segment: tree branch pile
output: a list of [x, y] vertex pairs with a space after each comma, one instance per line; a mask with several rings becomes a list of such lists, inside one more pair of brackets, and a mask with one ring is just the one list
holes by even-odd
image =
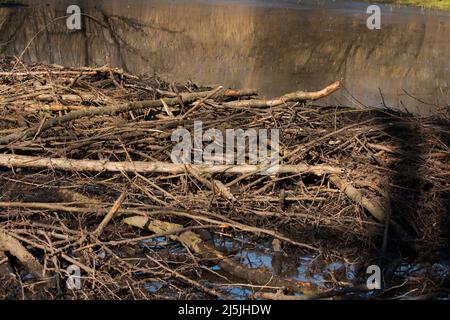
[[[257, 90], [215, 88], [165, 82], [155, 75], [138, 77], [108, 66], [96, 68], [70, 68], [38, 64], [28, 65], [11, 58], [3, 58], [0, 63], [0, 277], [13, 281], [21, 290], [0, 286], [0, 296], [17, 298], [152, 299], [235, 298], [236, 287], [244, 296], [282, 299], [328, 298], [347, 296], [366, 297], [367, 290], [361, 290], [366, 278], [366, 267], [375, 263], [383, 266], [386, 288], [371, 294], [371, 298], [446, 292], [445, 281], [431, 272], [413, 276], [398, 271], [402, 264], [432, 266], [442, 260], [448, 251], [449, 163], [449, 119], [445, 115], [423, 118], [390, 110], [354, 109], [332, 106], [317, 106], [313, 102], [331, 94], [342, 86], [340, 80], [315, 92], [299, 91], [268, 100], [257, 97]], [[178, 164], [171, 161], [171, 153], [176, 143], [171, 140], [172, 131], [179, 128], [194, 132], [194, 121], [202, 120], [204, 131], [213, 128], [225, 133], [227, 129], [280, 129], [280, 169], [272, 175], [260, 175], [265, 164]], [[80, 290], [67, 287], [71, 267], [79, 269], [82, 277]], [[330, 272], [330, 264], [339, 264], [342, 270], [352, 270], [354, 277], [348, 278], [348, 272]], [[270, 262], [256, 263], [258, 256], [269, 257]], [[308, 261], [308, 271], [300, 268], [301, 261]]]

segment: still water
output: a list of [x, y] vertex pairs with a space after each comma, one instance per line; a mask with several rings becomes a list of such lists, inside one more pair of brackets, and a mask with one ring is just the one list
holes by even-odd
[[[108, 63], [138, 74], [156, 72], [169, 81], [184, 82], [188, 80], [203, 84], [258, 88], [262, 96], [271, 97], [287, 92], [300, 89], [312, 90], [321, 88], [337, 79], [344, 79], [345, 89], [325, 102], [358, 107], [364, 106], [379, 107], [383, 105], [425, 114], [450, 104], [450, 12], [415, 8], [382, 6], [382, 30], [369, 30], [366, 26], [368, 4], [344, 0], [305, 0], [301, 1], [251, 0], [230, 1], [222, 0], [150, 0], [62, 1], [21, 1], [29, 7], [0, 8], [0, 54], [21, 56], [28, 61], [41, 61], [71, 66], [94, 66]], [[83, 13], [83, 30], [72, 32], [67, 31], [65, 20], [56, 18], [64, 16], [68, 4], [79, 4]]]

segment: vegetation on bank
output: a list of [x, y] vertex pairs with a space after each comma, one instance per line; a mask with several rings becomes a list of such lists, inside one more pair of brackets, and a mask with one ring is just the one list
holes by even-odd
[[[410, 5], [424, 7], [428, 8], [445, 9], [450, 9], [450, 0], [378, 0], [374, 1], [370, 1], [372, 2], [384, 3], [393, 4], [406, 5]], [[368, 0], [364, 1], [369, 2]]]

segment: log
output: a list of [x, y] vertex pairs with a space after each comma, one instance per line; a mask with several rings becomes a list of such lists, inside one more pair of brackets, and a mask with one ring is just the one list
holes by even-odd
[[[155, 173], [163, 173], [178, 174], [187, 172], [186, 165], [164, 162], [146, 162], [142, 161], [130, 162], [117, 162], [94, 160], [79, 160], [64, 158], [56, 158], [27, 156], [8, 154], [0, 154], [0, 166], [12, 168], [43, 168], [65, 170], [69, 171], [120, 172]], [[219, 173], [230, 174], [256, 174], [266, 169], [267, 165], [191, 165], [196, 171], [202, 174], [215, 174]], [[321, 176], [324, 174], [337, 174], [342, 172], [343, 169], [327, 165], [315, 165], [299, 164], [297, 165], [279, 165], [279, 169], [277, 173], [282, 174], [286, 173], [293, 174], [307, 173]]]

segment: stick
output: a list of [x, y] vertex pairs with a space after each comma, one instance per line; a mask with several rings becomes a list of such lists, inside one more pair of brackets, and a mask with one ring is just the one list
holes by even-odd
[[[0, 154], [0, 166], [8, 167], [12, 168], [16, 167], [29, 168], [41, 168], [56, 169], [72, 171], [88, 171], [101, 172], [105, 171], [114, 172], [164, 173], [177, 174], [185, 173], [185, 164], [178, 164], [163, 162], [145, 162], [141, 161], [129, 162], [115, 162], [95, 160], [78, 160], [63, 158], [56, 158], [40, 157], [5, 154]], [[191, 165], [195, 170], [202, 174], [213, 174], [217, 173], [234, 174], [244, 174], [261, 172], [268, 165], [263, 164], [259, 165]], [[276, 173], [283, 174], [288, 173], [293, 174], [308, 173], [320, 176], [324, 174], [338, 174], [343, 172], [341, 168], [325, 165], [315, 165], [299, 164], [297, 165], [279, 165], [279, 169]]]
[[103, 230], [105, 227], [117, 212], [120, 208], [126, 197], [126, 193], [122, 192], [108, 213], [104, 218], [97, 228], [93, 233], [96, 237], [98, 237], [102, 234]]
[[311, 100], [313, 101], [330, 95], [339, 89], [342, 85], [341, 81], [337, 81], [332, 84], [319, 91], [313, 92], [309, 92], [299, 91], [283, 95], [283, 96], [277, 99], [271, 100], [252, 100], [236, 101], [224, 103], [224, 107], [235, 108], [246, 108], [251, 107], [262, 108], [278, 106], [283, 104], [287, 102], [298, 102]]

